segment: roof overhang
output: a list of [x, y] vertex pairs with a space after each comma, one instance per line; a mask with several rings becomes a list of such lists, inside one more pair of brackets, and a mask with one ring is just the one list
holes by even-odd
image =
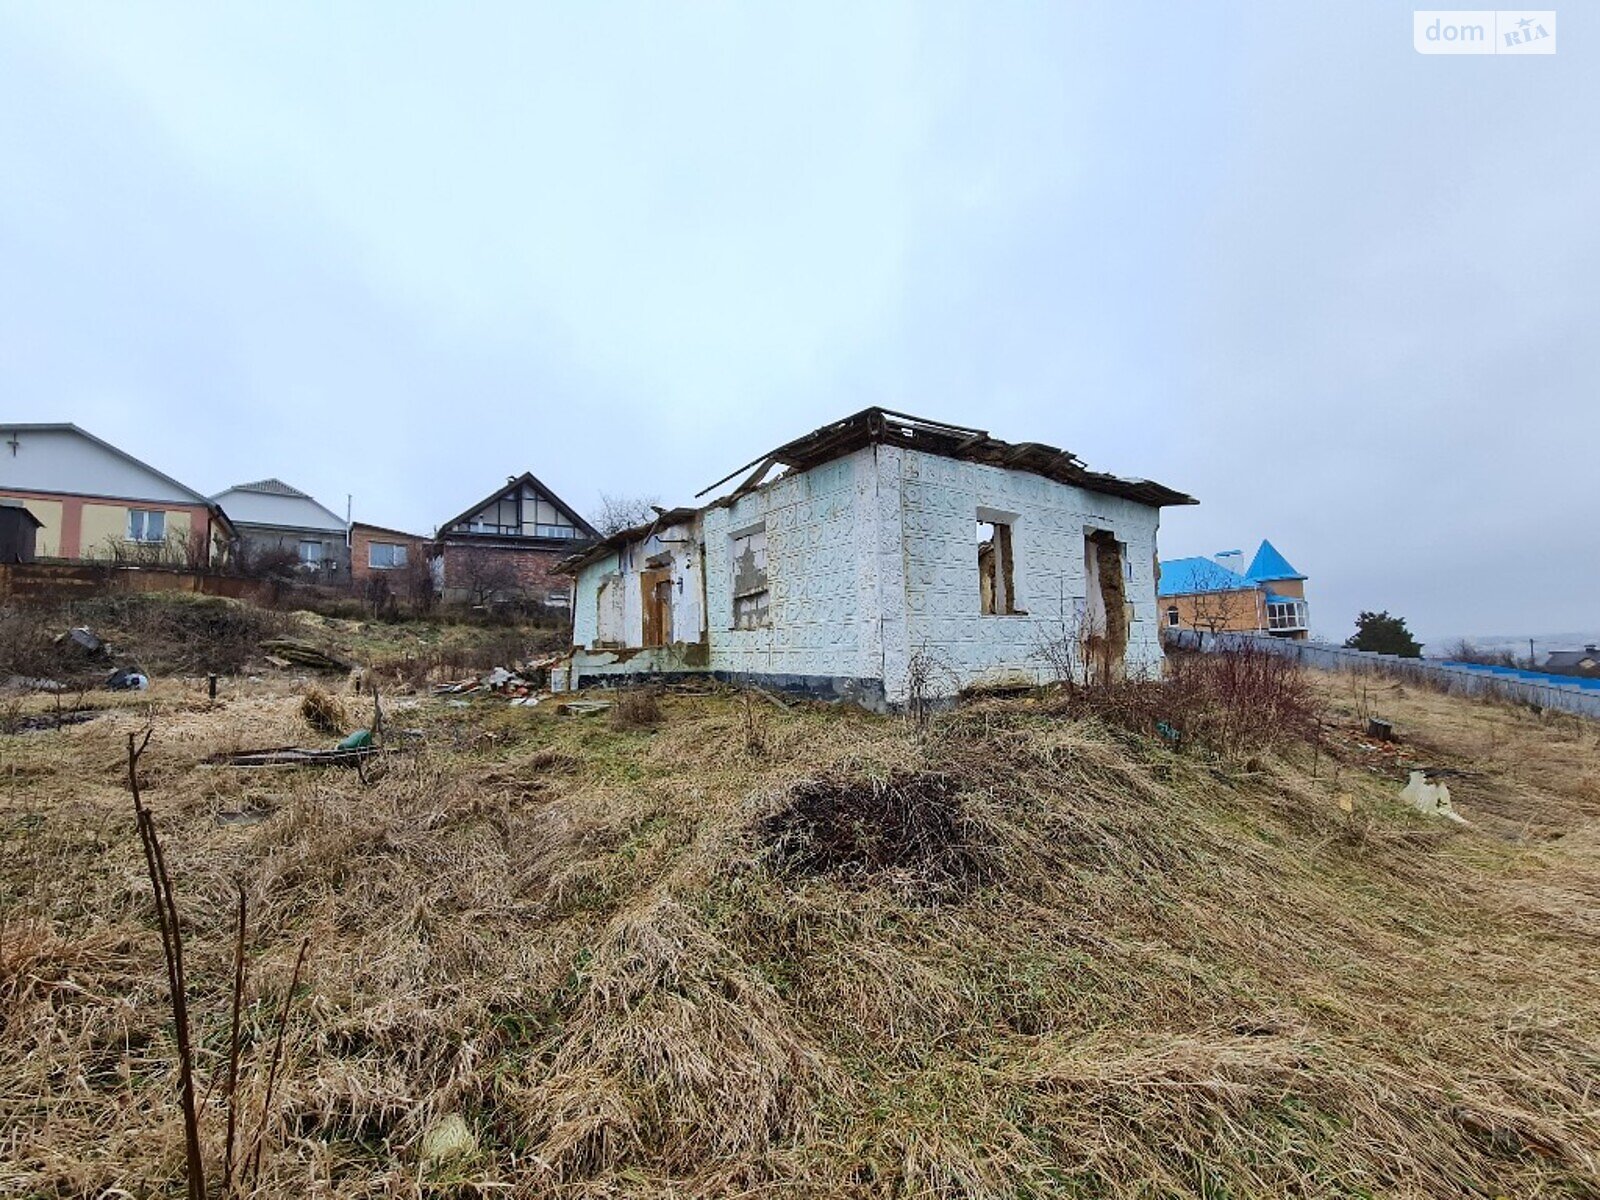
[[698, 499], [745, 472], [750, 472], [734, 491], [716, 502], [725, 504], [759, 487], [772, 468], [780, 465], [794, 471], [806, 471], [870, 445], [895, 445], [938, 456], [1039, 475], [1061, 483], [1155, 507], [1197, 504], [1193, 497], [1150, 480], [1128, 478], [1092, 471], [1072, 454], [1044, 443], [1010, 443], [996, 439], [983, 430], [960, 427], [874, 406], [810, 432], [763, 455], [699, 492]]

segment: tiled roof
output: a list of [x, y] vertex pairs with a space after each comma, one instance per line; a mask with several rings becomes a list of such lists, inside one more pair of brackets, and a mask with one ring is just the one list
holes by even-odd
[[308, 494], [285, 483], [275, 478], [269, 478], [259, 481], [235, 485], [231, 490], [235, 491], [273, 494], [310, 499]]

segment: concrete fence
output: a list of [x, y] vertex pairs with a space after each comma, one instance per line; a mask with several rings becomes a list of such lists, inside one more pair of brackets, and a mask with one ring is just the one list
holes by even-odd
[[1243, 648], [1260, 650], [1296, 659], [1303, 666], [1324, 670], [1358, 672], [1409, 681], [1447, 693], [1482, 697], [1560, 711], [1600, 720], [1600, 693], [1576, 683], [1565, 682], [1557, 675], [1531, 680], [1529, 671], [1515, 678], [1467, 665], [1354, 650], [1339, 646], [1246, 633], [1210, 633], [1192, 630], [1166, 630], [1163, 637], [1172, 648], [1210, 652]]

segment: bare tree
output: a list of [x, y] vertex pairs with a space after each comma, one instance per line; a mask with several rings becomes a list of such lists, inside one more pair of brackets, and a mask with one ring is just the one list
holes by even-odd
[[238, 573], [249, 578], [276, 580], [282, 582], [294, 581], [299, 575], [301, 566], [298, 550], [278, 545], [242, 541], [235, 555], [235, 565]]
[[1190, 575], [1194, 591], [1185, 593], [1183, 598], [1189, 610], [1186, 623], [1192, 629], [1213, 634], [1230, 630], [1255, 630], [1259, 623], [1257, 590], [1248, 586], [1240, 587], [1241, 577], [1221, 565], [1207, 560]]
[[459, 586], [465, 590], [467, 602], [474, 607], [487, 607], [491, 604], [526, 600], [526, 591], [514, 567], [500, 556], [468, 552], [460, 563]]
[[1444, 648], [1444, 657], [1454, 661], [1483, 665], [1511, 667], [1520, 667], [1525, 664], [1511, 650], [1481, 647], [1462, 637]]
[[600, 492], [600, 510], [592, 523], [602, 537], [607, 537], [624, 530], [648, 523], [655, 518], [658, 499], [654, 496], [618, 496]]

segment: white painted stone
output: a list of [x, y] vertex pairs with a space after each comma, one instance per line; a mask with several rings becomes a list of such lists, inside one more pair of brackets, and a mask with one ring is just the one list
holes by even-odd
[[[682, 669], [683, 650], [650, 651], [620, 658], [596, 647], [599, 583], [614, 573], [624, 590], [624, 623], [629, 645], [637, 646], [643, 633], [639, 573], [650, 556], [668, 551], [683, 591], [673, 599], [674, 637], [685, 642], [705, 640], [708, 648], [698, 671], [878, 680], [891, 703], [903, 702], [912, 656], [923, 653], [939, 665], [934, 683], [942, 692], [984, 681], [1047, 680], [1049, 669], [1039, 646], [1071, 629], [1088, 595], [1084, 540], [1090, 530], [1108, 530], [1125, 546], [1132, 619], [1125, 664], [1132, 675], [1160, 671], [1154, 568], [1159, 509], [1013, 470], [953, 460], [891, 445], [871, 446], [803, 473], [787, 475], [734, 502], [709, 506], [691, 523], [665, 530], [583, 568], [576, 585], [574, 676]], [[998, 514], [1011, 517], [1018, 614], [981, 615], [975, 525]], [[733, 629], [731, 538], [757, 524], [766, 527], [769, 626], [756, 629]]]

